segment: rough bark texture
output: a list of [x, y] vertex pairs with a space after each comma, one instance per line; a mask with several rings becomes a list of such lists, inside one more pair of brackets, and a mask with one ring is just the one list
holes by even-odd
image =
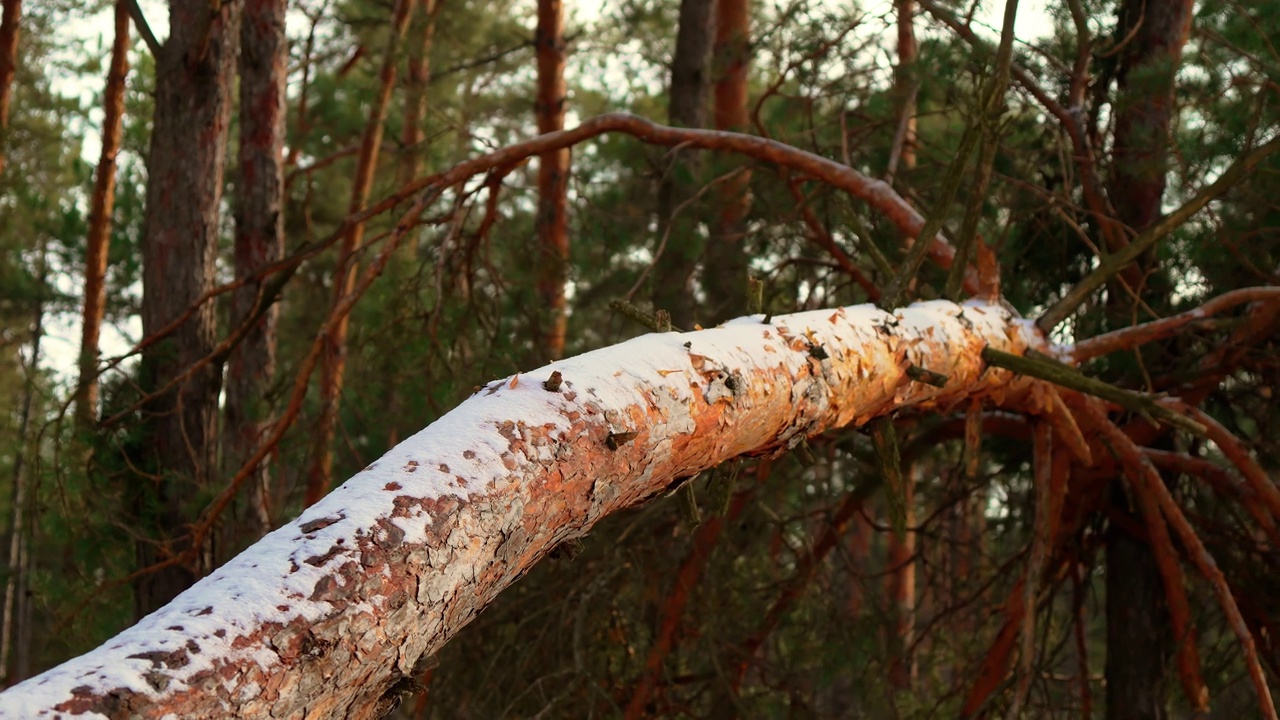
[[[746, 306], [748, 255], [744, 246], [746, 217], [750, 204], [750, 171], [746, 170], [718, 185], [716, 191], [717, 211], [704, 256], [703, 283], [706, 289], [708, 318], [717, 321], [739, 314]], [[713, 51], [716, 73], [714, 88], [713, 127], [718, 130], [743, 131], [748, 126], [747, 85], [750, 54], [750, 0], [716, 0], [715, 42]]]
[[[206, 0], [170, 0], [170, 34], [157, 57], [154, 123], [147, 165], [149, 177], [143, 233], [143, 333], [149, 336], [170, 324], [213, 285], [218, 240], [222, 184], [238, 41], [240, 3], [226, 3], [214, 14]], [[150, 432], [140, 465], [148, 475], [132, 479], [130, 491], [142, 535], [159, 535], [160, 546], [144, 538], [137, 543], [137, 566], [144, 569], [181, 550], [188, 520], [185, 504], [216, 472], [216, 411], [221, 381], [219, 369], [209, 365], [146, 403]], [[215, 343], [215, 306], [208, 302], [164, 340], [144, 352], [141, 370], [142, 388], [154, 393], [213, 350]], [[140, 576], [134, 583], [136, 610], [141, 616], [165, 604], [212, 567], [211, 549], [206, 547], [194, 565], [172, 565]]]
[[97, 371], [100, 335], [105, 305], [105, 284], [115, 191], [117, 158], [121, 142], [125, 84], [128, 67], [129, 33], [130, 18], [125, 0], [119, 0], [115, 7], [115, 32], [103, 101], [104, 115], [101, 152], [90, 202], [89, 226], [87, 235], [81, 346], [79, 360], [79, 380], [75, 396], [75, 420], [77, 431], [83, 435], [89, 432], [96, 420], [99, 393]]
[[[322, 365], [320, 417], [317, 424], [314, 460], [309, 474], [304, 502], [308, 507], [320, 499], [332, 485], [333, 446], [338, 418], [338, 412], [345, 376], [349, 316], [344, 315], [333, 332], [327, 339]], [[397, 0], [393, 13], [392, 26], [380, 73], [380, 88], [364, 129], [349, 209], [350, 214], [356, 214], [365, 209], [371, 193], [374, 173], [377, 167], [389, 103], [397, 74], [396, 66], [398, 49], [411, 19], [415, 0]], [[354, 289], [358, 274], [358, 262], [353, 255], [362, 247], [365, 225], [360, 222], [354, 224], [342, 240], [338, 264], [333, 279], [335, 307]]]
[[[241, 27], [239, 177], [236, 186], [236, 226], [234, 261], [236, 278], [243, 281], [284, 255], [283, 203], [284, 199], [283, 151], [285, 135], [285, 95], [288, 49], [285, 31], [286, 0], [245, 0]], [[255, 325], [232, 352], [227, 369], [224, 462], [231, 477], [253, 453], [270, 423], [265, 395], [275, 374], [278, 305], [252, 319], [263, 281], [250, 281], [233, 293], [231, 319], [233, 328], [250, 321]], [[257, 467], [248, 483], [253, 535], [261, 536], [271, 529], [270, 467], [264, 462]]]
[[1122, 6], [1116, 37], [1127, 39], [1119, 59], [1116, 77], [1119, 90], [1115, 111], [1116, 119], [1112, 168], [1111, 197], [1121, 220], [1137, 231], [1147, 227], [1160, 217], [1166, 178], [1170, 123], [1174, 114], [1174, 81], [1192, 18], [1192, 3], [1187, 0], [1126, 0]]
[[[1138, 232], [1159, 220], [1166, 181], [1169, 134], [1174, 111], [1174, 80], [1192, 16], [1189, 0], [1126, 0], [1121, 7], [1116, 37], [1129, 38], [1118, 59], [1116, 117], [1110, 194], [1120, 220]], [[1157, 560], [1146, 537], [1137, 538], [1123, 528], [1112, 528], [1107, 535], [1107, 600], [1106, 717], [1113, 720], [1158, 720], [1168, 716], [1168, 681], [1172, 647], [1167, 604]], [[1128, 296], [1114, 284], [1108, 296], [1108, 311], [1117, 326], [1129, 323]], [[1116, 479], [1112, 516], [1126, 518], [1141, 525]], [[1149, 292], [1147, 301], [1159, 303]]]
[[[691, 328], [695, 320], [695, 302], [691, 281], [703, 243], [699, 235], [700, 212], [693, 205], [702, 163], [701, 153], [691, 148], [669, 152], [670, 160], [660, 180], [657, 209], [658, 229], [652, 298], [654, 307], [668, 311], [676, 327]], [[678, 127], [700, 128], [705, 125], [712, 37], [714, 0], [682, 0], [672, 68], [667, 124]]]
[[[565, 288], [569, 251], [566, 199], [571, 150], [565, 148], [539, 155], [537, 232], [538, 236], [537, 288], [539, 307], [537, 311], [538, 345], [541, 354], [546, 361], [563, 357], [566, 328], [566, 305]], [[564, 12], [562, 0], [538, 0], [536, 43], [538, 76], [535, 109], [539, 133], [546, 133], [563, 130], [567, 92], [564, 76], [565, 63]]]
[[[934, 413], [978, 397], [995, 406], [1026, 409], [1035, 403], [1032, 382], [983, 365], [979, 354], [985, 345], [1020, 354], [1030, 347], [1052, 353], [1032, 324], [1014, 319], [997, 305], [930, 302], [887, 314], [868, 305], [778, 317], [767, 324], [748, 317], [709, 331], [650, 335], [490, 384], [439, 421], [395, 448], [293, 522], [269, 535], [166, 607], [96, 650], [1, 694], [0, 712], [21, 716], [196, 717], [375, 718], [402, 689], [400, 682], [557, 544], [584, 535], [602, 517], [659, 495], [680, 479], [739, 455], [783, 451], [816, 433], [909, 408]], [[947, 371], [944, 389], [909, 381], [905, 372], [912, 363]], [[554, 391], [543, 385], [555, 370], [561, 379]]]
[[22, 5], [20, 0], [3, 0], [3, 10], [0, 19], [0, 175], [4, 172], [9, 119], [13, 81], [16, 70], [18, 39]]

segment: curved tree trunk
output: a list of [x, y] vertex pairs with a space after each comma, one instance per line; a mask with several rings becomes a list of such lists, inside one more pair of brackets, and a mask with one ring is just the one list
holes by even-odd
[[[169, 714], [185, 717], [367, 718], [390, 708], [419, 661], [430, 656], [557, 544], [582, 536], [602, 517], [653, 498], [682, 479], [735, 456], [786, 451], [808, 436], [912, 407], [932, 412], [980, 397], [998, 406], [1032, 409], [1031, 382], [983, 365], [980, 352], [987, 346], [1019, 354], [1030, 348], [1051, 352], [1032, 324], [1016, 319], [998, 305], [936, 301], [904, 308], [891, 315], [867, 305], [777, 317], [767, 324], [750, 317], [707, 331], [650, 335], [489, 384], [442, 419], [390, 451], [294, 521], [270, 535], [161, 610], [101, 647], [0, 695], [0, 713], [30, 718], [54, 712], [156, 718]], [[912, 363], [948, 374], [944, 389], [911, 381], [905, 373]]]

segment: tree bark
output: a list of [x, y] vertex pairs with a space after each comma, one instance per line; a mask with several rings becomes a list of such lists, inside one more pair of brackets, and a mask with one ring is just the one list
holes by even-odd
[[[309, 507], [326, 494], [332, 484], [333, 445], [338, 419], [338, 412], [345, 375], [349, 315], [344, 315], [327, 341], [323, 357], [321, 384], [321, 408], [317, 427], [314, 460], [309, 472], [304, 504]], [[391, 94], [395, 85], [397, 53], [411, 18], [416, 0], [397, 0], [393, 14], [391, 31], [380, 73], [380, 87], [364, 130], [348, 214], [355, 214], [365, 209], [368, 202], [378, 161]], [[358, 272], [358, 262], [354, 256], [363, 244], [365, 224], [358, 221], [342, 239], [339, 260], [334, 276], [334, 305], [339, 304], [354, 288]]]
[[[240, 19], [239, 3], [223, 3], [215, 14], [206, 0], [170, 0], [170, 34], [156, 58], [156, 88], [153, 130], [147, 164], [148, 180], [143, 235], [143, 333], [148, 336], [169, 325], [214, 284], [224, 169]], [[215, 306], [207, 302], [162, 342], [143, 351], [141, 387], [154, 395], [144, 407], [150, 428], [141, 477], [133, 478], [129, 490], [142, 537], [136, 544], [137, 566], [144, 569], [186, 549], [187, 502], [216, 474], [216, 419], [221, 369], [212, 365], [199, 370], [167, 392], [155, 392], [215, 348]], [[205, 547], [192, 564], [174, 564], [139, 576], [134, 582], [135, 608], [140, 617], [163, 605], [212, 568], [214, 548]]]
[[16, 70], [19, 33], [22, 5], [21, 0], [3, 0], [3, 8], [0, 17], [0, 176], [4, 173], [13, 82]]
[[[537, 275], [538, 310], [537, 314], [538, 346], [543, 359], [552, 360], [563, 357], [567, 322], [565, 288], [569, 258], [567, 211], [567, 187], [570, 164], [570, 149], [564, 148], [539, 155], [538, 187], [539, 193], [537, 223], [538, 242]], [[535, 109], [539, 133], [563, 131], [568, 90], [564, 78], [565, 61], [564, 12], [562, 0], [538, 0], [538, 21], [535, 40], [537, 56], [537, 94]]]
[[97, 367], [101, 327], [104, 317], [106, 293], [105, 288], [116, 180], [117, 156], [121, 145], [125, 84], [128, 69], [129, 31], [130, 18], [125, 0], [118, 0], [115, 6], [115, 32], [103, 101], [104, 113], [101, 151], [91, 198], [86, 248], [82, 333], [79, 361], [79, 379], [75, 396], [75, 424], [78, 435], [86, 437], [97, 420], [99, 391]]
[[[96, 650], [0, 695], [0, 712], [28, 718], [52, 712], [157, 718], [167, 714], [190, 717], [367, 718], [385, 711], [419, 661], [434, 654], [502, 591], [560, 543], [585, 535], [602, 517], [660, 495], [680, 479], [739, 455], [783, 452], [810, 435], [913, 407], [930, 413], [981, 397], [1000, 408], [1030, 408], [1034, 382], [984, 365], [980, 353], [986, 345], [1020, 355], [1029, 348], [1053, 352], [1031, 324], [1016, 319], [998, 305], [957, 305], [937, 300], [886, 313], [867, 305], [777, 317], [767, 324], [746, 319], [697, 333], [650, 335], [489, 384], [438, 422], [396, 447], [296, 520], [268, 536], [163, 609]], [[912, 363], [950, 369], [944, 389], [910, 381], [905, 373]], [[543, 386], [554, 370], [561, 375], [557, 390]]]
[[[716, 322], [738, 314], [746, 308], [748, 254], [744, 246], [746, 217], [750, 204], [750, 170], [744, 171], [718, 184], [715, 193], [718, 211], [715, 217], [704, 256], [703, 283], [707, 293], [708, 316]], [[714, 50], [716, 77], [714, 87], [713, 126], [716, 130], [743, 131], [748, 126], [747, 87], [750, 53], [750, 0], [717, 0]]]
[[[283, 170], [286, 111], [285, 92], [288, 50], [285, 28], [286, 0], [245, 0], [240, 37], [240, 125], [234, 265], [237, 280], [247, 280], [264, 267], [282, 258], [284, 250], [284, 177]], [[224, 462], [228, 476], [234, 475], [256, 449], [271, 421], [265, 395], [275, 375], [278, 308], [275, 304], [254, 321], [251, 316], [264, 283], [250, 280], [232, 294], [231, 327], [253, 321], [254, 326], [229, 356], [224, 425]], [[272, 525], [270, 469], [264, 461], [248, 481], [252, 534], [255, 539], [269, 531]]]
[[[1128, 39], [1118, 60], [1116, 117], [1110, 194], [1120, 220], [1137, 232], [1145, 229], [1160, 219], [1166, 182], [1169, 131], [1174, 112], [1174, 81], [1192, 17], [1189, 0], [1127, 0], [1121, 5], [1116, 37]], [[1112, 720], [1160, 720], [1168, 716], [1168, 683], [1172, 646], [1167, 603], [1157, 560], [1146, 537], [1134, 537], [1130, 531], [1112, 526], [1107, 535], [1107, 596], [1106, 717]], [[1130, 297], [1112, 282], [1108, 299], [1108, 312], [1116, 325], [1128, 323]], [[1114, 480], [1112, 517], [1125, 518], [1142, 526], [1118, 479]], [[1154, 253], [1138, 263], [1145, 267], [1154, 260]], [[1143, 277], [1141, 272], [1125, 277]]]
[[[23, 645], [25, 623], [19, 622], [25, 615], [26, 586], [30, 567], [27, 516], [31, 504], [29, 497], [28, 461], [35, 444], [31, 433], [32, 408], [36, 394], [42, 340], [44, 335], [45, 303], [43, 297], [36, 301], [31, 340], [31, 356], [26, 366], [18, 428], [18, 447], [13, 463], [13, 481], [10, 502], [10, 518], [2, 615], [0, 619], [0, 689], [11, 681], [24, 679], [28, 670], [28, 664]], [[41, 247], [39, 261], [39, 281], [42, 294], [47, 280], [47, 247]], [[19, 649], [17, 666], [13, 675], [9, 674], [10, 660], [17, 635]]]
[[916, 567], [915, 560], [916, 546], [914, 494], [918, 473], [916, 467], [905, 467], [902, 503], [905, 507], [903, 533], [891, 532], [887, 544], [887, 560], [885, 586], [890, 604], [891, 625], [889, 679], [890, 685], [897, 690], [909, 690], [914, 684], [918, 672], [912, 648], [914, 643], [916, 606]]
[[430, 62], [435, 30], [435, 16], [438, 4], [438, 0], [420, 0], [423, 13], [422, 35], [419, 43], [411, 46], [405, 82], [405, 103], [401, 136], [402, 154], [400, 163], [399, 184], [408, 184], [421, 173], [423, 148], [419, 147], [424, 138], [422, 124], [426, 109], [426, 90], [430, 83], [431, 73]]
[[[674, 149], [669, 154], [670, 160], [662, 175], [658, 191], [658, 240], [656, 245], [652, 299], [654, 307], [668, 311], [675, 327], [691, 328], [695, 321], [695, 303], [691, 281], [703, 243], [699, 235], [700, 212], [693, 206], [702, 163], [702, 153], [692, 149]], [[709, 81], [709, 64], [712, 45], [714, 0], [682, 0], [669, 91], [668, 122], [672, 127], [704, 128]]]

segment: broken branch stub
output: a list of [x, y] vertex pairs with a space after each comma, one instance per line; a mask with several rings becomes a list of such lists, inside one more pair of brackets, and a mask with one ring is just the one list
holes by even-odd
[[[433, 655], [505, 589], [559, 544], [585, 535], [602, 517], [662, 494], [672, 483], [740, 455], [783, 452], [817, 433], [907, 409], [936, 412], [978, 398], [995, 407], [1026, 408], [1032, 381], [985, 365], [980, 352], [988, 346], [1014, 354], [1049, 349], [1037, 329], [995, 304], [934, 301], [887, 313], [868, 305], [780, 316], [765, 324], [756, 316], [695, 333], [649, 335], [524, 373], [520, 382], [493, 382], [433, 424], [396, 447], [286, 526], [272, 533], [161, 609], [97, 649], [0, 694], [0, 717], [192, 717], [371, 718], [423, 655]], [[907, 370], [914, 364], [946, 374], [945, 388], [910, 381]]]

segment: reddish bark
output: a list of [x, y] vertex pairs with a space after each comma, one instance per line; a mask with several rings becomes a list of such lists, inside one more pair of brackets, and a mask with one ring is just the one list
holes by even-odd
[[75, 396], [75, 426], [82, 435], [89, 432], [96, 421], [99, 392], [97, 367], [101, 326], [103, 322], [106, 296], [105, 284], [115, 191], [117, 156], [121, 144], [125, 83], [128, 67], [129, 34], [130, 20], [126, 0], [117, 0], [114, 13], [115, 31], [103, 100], [104, 116], [101, 139], [101, 150], [91, 197], [86, 247], [82, 332], [79, 361], [79, 379]]
[[896, 689], [907, 690], [913, 686], [917, 673], [917, 667], [912, 650], [915, 632], [916, 592], [916, 544], [914, 499], [917, 471], [916, 467], [908, 467], [903, 474], [904, 481], [902, 501], [904, 508], [904, 529], [903, 533], [891, 532], [887, 542], [885, 589], [893, 622], [890, 629], [890, 647], [889, 684]]
[[[703, 284], [706, 289], [709, 319], [717, 322], [738, 313], [745, 308], [747, 289], [747, 252], [745, 246], [745, 221], [750, 205], [749, 190], [752, 173], [745, 171], [719, 184], [715, 191], [717, 211], [704, 254]], [[717, 0], [713, 53], [715, 72], [713, 99], [713, 127], [717, 130], [742, 131], [749, 126], [748, 79], [750, 56], [750, 0]]]
[[915, 0], [896, 0], [897, 42], [898, 64], [895, 70], [894, 93], [896, 97], [896, 109], [899, 115], [885, 180], [892, 183], [900, 165], [905, 170], [915, 169], [917, 160], [917, 125], [916, 108], [917, 82], [915, 65], [918, 54], [918, 47], [914, 31]]
[[3, 174], [5, 163], [5, 145], [7, 140], [13, 81], [16, 70], [18, 41], [22, 7], [21, 0], [3, 0], [3, 13], [0, 17], [0, 174]]
[[[551, 367], [493, 383], [430, 429], [401, 445], [286, 528], [273, 533], [170, 606], [95, 652], [0, 695], [0, 711], [37, 717], [43, 708], [71, 714], [93, 711], [151, 716], [332, 717], [374, 717], [421, 656], [433, 654], [500, 593], [561, 542], [585, 533], [602, 518], [664, 492], [674, 480], [743, 454], [769, 454], [833, 427], [866, 421], [911, 406], [952, 407], [980, 396], [1001, 407], [1024, 408], [1032, 383], [981, 363], [981, 348], [989, 344], [1016, 354], [1045, 342], [999, 306], [932, 303], [901, 309], [892, 318], [870, 307], [808, 313], [679, 336], [655, 335], [556, 364], [564, 382], [559, 393], [544, 389]], [[906, 373], [911, 361], [951, 369], [945, 389], [910, 382]], [[855, 503], [850, 498], [803, 562], [811, 573]], [[245, 610], [242, 594], [249, 593], [261, 607]], [[819, 342], [828, 355], [820, 361], [811, 351]], [[775, 609], [766, 619], [765, 629], [781, 615]], [[804, 583], [796, 582], [783, 597], [792, 597]]]
[[[538, 187], [539, 191], [537, 226], [537, 290], [540, 306], [537, 310], [538, 347], [545, 360], [557, 359], [563, 356], [566, 330], [566, 302], [565, 293], [569, 248], [566, 200], [570, 157], [569, 148], [564, 148], [539, 155]], [[543, 134], [563, 130], [567, 93], [564, 77], [565, 61], [564, 12], [562, 0], [538, 0], [538, 21], [535, 39], [538, 72], [535, 110], [539, 132]]]
[[[227, 371], [224, 462], [230, 474], [238, 470], [260, 442], [271, 422], [265, 396], [275, 374], [278, 307], [273, 302], [267, 311], [254, 313], [266, 279], [258, 276], [262, 269], [278, 261], [284, 254], [284, 155], [288, 45], [285, 31], [286, 0], [245, 0], [241, 30], [239, 176], [236, 185], [236, 225], [234, 255], [235, 277], [245, 283], [232, 294], [231, 326], [253, 323], [230, 356]], [[272, 528], [270, 469], [266, 462], [258, 464], [249, 483], [252, 533], [257, 538]]]
[[[226, 150], [240, 19], [240, 4], [226, 3], [214, 14], [206, 0], [170, 0], [170, 34], [156, 58], [155, 114], [149, 155], [146, 207], [142, 236], [143, 264], [143, 335], [152, 336], [186, 313], [196, 299], [213, 288]], [[189, 547], [187, 506], [191, 497], [210, 484], [216, 472], [217, 403], [221, 382], [220, 372], [209, 364], [194, 372], [185, 372], [213, 351], [216, 333], [214, 307], [206, 304], [187, 317], [166, 340], [144, 351], [140, 385], [153, 394], [145, 406], [151, 433], [144, 462], [134, 462], [148, 474], [130, 483], [131, 501], [147, 534], [159, 534], [155, 543], [144, 537], [137, 542], [137, 566], [142, 569], [184, 554]], [[213, 566], [215, 548], [208, 544], [184, 561], [138, 577], [134, 584], [137, 613], [143, 615], [163, 605]]]
[[[315, 439], [314, 459], [308, 475], [303, 505], [310, 506], [326, 494], [332, 484], [333, 466], [333, 446], [338, 418], [338, 413], [345, 377], [348, 327], [348, 314], [343, 314], [327, 339], [322, 357], [321, 404]], [[348, 214], [355, 215], [366, 209], [379, 157], [390, 98], [397, 76], [397, 51], [411, 19], [416, 0], [397, 0], [393, 14], [391, 31], [380, 72], [380, 87], [364, 129]], [[354, 290], [359, 266], [354, 254], [362, 247], [365, 228], [364, 220], [351, 223], [343, 235], [338, 262], [333, 278], [334, 300], [335, 307]]]

